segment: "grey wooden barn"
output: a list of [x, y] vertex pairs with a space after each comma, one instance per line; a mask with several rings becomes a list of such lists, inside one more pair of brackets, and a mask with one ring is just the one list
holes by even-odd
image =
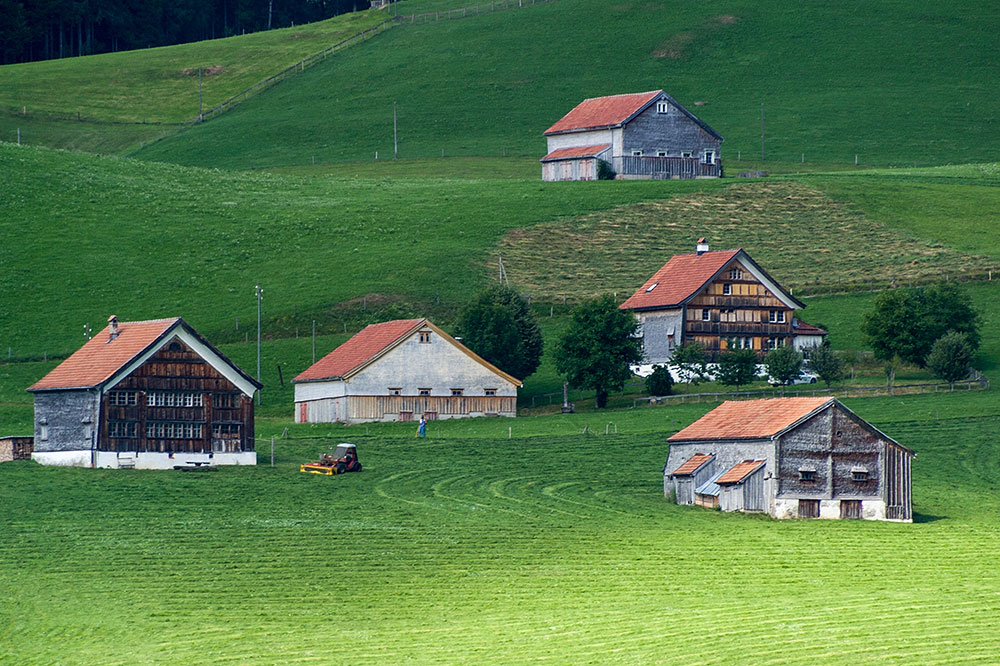
[[712, 178], [721, 176], [720, 148], [723, 137], [661, 89], [642, 93], [615, 95], [584, 100], [546, 131], [547, 153], [541, 160], [543, 181], [598, 179], [600, 161], [604, 162], [620, 179]]
[[664, 491], [679, 503], [716, 507], [726, 511], [764, 511], [777, 518], [855, 518], [912, 522], [911, 461], [915, 454], [859, 417], [833, 397], [727, 401], [668, 439], [670, 447], [664, 471]]

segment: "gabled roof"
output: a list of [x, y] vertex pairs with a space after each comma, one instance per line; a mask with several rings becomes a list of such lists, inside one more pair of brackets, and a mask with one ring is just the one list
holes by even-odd
[[543, 133], [547, 135], [602, 129], [621, 126], [640, 113], [657, 99], [665, 99], [674, 107], [683, 113], [705, 131], [721, 141], [723, 137], [661, 89], [640, 93], [623, 94], [585, 99]]
[[659, 96], [663, 91], [658, 90], [640, 93], [624, 94], [585, 99], [543, 133], [547, 135], [573, 131], [606, 128], [620, 125], [642, 110], [649, 103]]
[[794, 334], [801, 335], [828, 335], [827, 331], [802, 321], [797, 318], [793, 318], [792, 326]]
[[743, 481], [755, 471], [765, 464], [765, 460], [746, 460], [735, 465], [715, 480], [715, 482], [720, 485], [737, 484]]
[[741, 248], [732, 250], [709, 251], [698, 253], [675, 255], [619, 307], [623, 309], [644, 310], [681, 306], [696, 296], [705, 286], [719, 275], [733, 260], [737, 260], [759, 280], [779, 299], [791, 308], [804, 309], [805, 305], [788, 293]]
[[714, 459], [715, 454], [705, 454], [697, 453], [679, 466], [673, 473], [673, 476], [686, 476], [694, 474], [700, 468]]
[[612, 144], [601, 144], [597, 145], [562, 148], [552, 151], [539, 161], [543, 162], [591, 157], [595, 157], [609, 149]]
[[799, 397], [734, 401], [726, 401], [693, 423], [669, 438], [668, 442], [708, 440], [759, 439], [774, 437], [816, 412], [834, 403], [833, 397]]
[[194, 339], [231, 368], [250, 384], [257, 388], [261, 386], [204, 339], [179, 317], [133, 322], [118, 322], [118, 336], [112, 339], [110, 325], [92, 338], [79, 349], [40, 380], [26, 390], [33, 391], [96, 388], [114, 379], [121, 371], [165, 340], [178, 329], [182, 329]]
[[339, 346], [293, 379], [293, 383], [346, 379], [355, 374], [387, 353], [403, 342], [420, 329], [427, 327], [479, 363], [517, 386], [521, 386], [522, 382], [486, 361], [429, 321], [423, 318], [417, 319], [397, 320], [370, 325]]

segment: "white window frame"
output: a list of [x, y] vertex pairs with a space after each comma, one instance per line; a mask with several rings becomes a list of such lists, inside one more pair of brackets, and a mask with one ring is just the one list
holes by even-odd
[[639, 157], [643, 156], [643, 151], [641, 150], [633, 150], [632, 152], [632, 156]]
[[670, 109], [669, 101], [661, 100], [657, 102], [656, 110], [658, 114], [662, 114], [669, 113]]
[[664, 158], [668, 156], [668, 151], [663, 150], [665, 151], [657, 151], [656, 156], [662, 158]]
[[722, 295], [724, 295], [728, 296], [732, 295], [732, 285], [727, 283], [722, 285]]
[[715, 161], [716, 151], [712, 150], [704, 150], [704, 163], [714, 165]]
[[701, 320], [704, 321], [710, 321], [710, 310], [708, 309], [702, 309]]
[[681, 157], [684, 158], [692, 158], [694, 154], [690, 151], [682, 151], [681, 153]]

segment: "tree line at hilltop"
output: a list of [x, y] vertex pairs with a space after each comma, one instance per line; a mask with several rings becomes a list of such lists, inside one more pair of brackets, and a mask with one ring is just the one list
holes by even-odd
[[0, 0], [0, 63], [6, 64], [178, 44], [302, 24], [369, 7], [367, 0]]

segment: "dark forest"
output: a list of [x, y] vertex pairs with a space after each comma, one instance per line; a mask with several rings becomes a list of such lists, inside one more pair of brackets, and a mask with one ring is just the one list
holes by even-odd
[[369, 7], [369, 0], [0, 0], [0, 63], [5, 64], [177, 44], [242, 34], [306, 23]]

